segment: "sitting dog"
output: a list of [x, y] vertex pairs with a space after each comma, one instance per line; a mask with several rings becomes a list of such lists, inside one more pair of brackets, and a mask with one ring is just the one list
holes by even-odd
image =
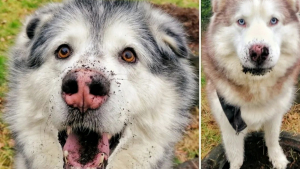
[[299, 10], [299, 4], [298, 0], [287, 0], [283, 1], [275, 0], [258, 0], [238, 1], [212, 0], [213, 13], [207, 33], [202, 61], [207, 80], [207, 91], [209, 100], [213, 114], [220, 127], [227, 159], [230, 163], [230, 169], [237, 169], [242, 166], [244, 158], [244, 138], [248, 131], [258, 130], [262, 127], [265, 132], [265, 140], [268, 151], [269, 158], [272, 163], [274, 168], [281, 169], [286, 168], [288, 162], [279, 143], [279, 137], [281, 122], [284, 115], [292, 105], [295, 93], [295, 89], [294, 85], [297, 81], [300, 65], [299, 61], [300, 55], [299, 23], [297, 14]]

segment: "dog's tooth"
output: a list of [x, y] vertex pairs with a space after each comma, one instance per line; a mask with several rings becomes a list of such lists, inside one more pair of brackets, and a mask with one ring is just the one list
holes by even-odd
[[107, 134], [107, 137], [109, 141], [112, 137], [112, 135], [111, 134]]
[[67, 128], [67, 135], [69, 135], [72, 131], [72, 129], [69, 125]]
[[103, 154], [105, 153], [101, 153], [101, 155], [99, 161], [98, 167], [101, 167], [103, 163], [105, 155]]
[[66, 149], [63, 154], [64, 154], [64, 157], [67, 157], [68, 155], [68, 151]]
[[67, 155], [68, 157], [68, 151], [66, 149], [63, 153], [66, 165], [67, 163], [68, 165]]

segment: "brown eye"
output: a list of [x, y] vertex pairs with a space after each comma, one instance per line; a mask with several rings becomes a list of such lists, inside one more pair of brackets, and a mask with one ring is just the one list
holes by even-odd
[[136, 58], [135, 53], [133, 50], [134, 49], [128, 48], [123, 51], [121, 56], [123, 60], [129, 63], [133, 63], [136, 62]]
[[64, 59], [70, 56], [71, 54], [71, 50], [69, 46], [67, 45], [61, 45], [57, 50], [57, 57], [63, 59]]

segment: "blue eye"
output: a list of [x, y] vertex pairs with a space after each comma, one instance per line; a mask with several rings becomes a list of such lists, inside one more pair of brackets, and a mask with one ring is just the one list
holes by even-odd
[[270, 24], [272, 25], [276, 25], [278, 23], [278, 19], [274, 17], [270, 20]]
[[244, 26], [246, 23], [244, 19], [239, 19], [237, 22], [239, 25]]

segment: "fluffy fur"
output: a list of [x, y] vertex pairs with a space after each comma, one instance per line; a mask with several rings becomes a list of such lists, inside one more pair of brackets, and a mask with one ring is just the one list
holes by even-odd
[[[10, 62], [9, 88], [6, 119], [16, 142], [16, 148], [15, 169], [62, 169], [64, 165], [62, 148], [58, 140], [58, 133], [65, 130], [68, 125], [78, 128], [84, 128], [99, 133], [107, 132], [112, 135], [120, 134], [119, 143], [109, 156], [106, 168], [111, 169], [127, 168], [134, 169], [160, 169], [171, 168], [174, 144], [178, 141], [189, 120], [189, 110], [192, 105], [193, 95], [196, 83], [188, 60], [189, 52], [182, 26], [175, 19], [143, 2], [121, 1], [73, 0], [62, 3], [56, 3], [50, 4], [38, 10], [32, 15], [28, 17], [11, 53]], [[100, 71], [110, 82], [110, 92], [107, 101], [98, 109], [89, 111], [84, 114], [73, 119], [69, 115], [71, 111], [62, 98], [62, 80], [67, 73], [76, 69], [88, 69]], [[120, 57], [120, 53], [127, 47], [134, 49], [137, 56], [137, 62], [133, 64], [126, 63]], [[68, 44], [73, 48], [72, 55], [66, 59], [58, 59], [54, 53], [61, 44]]]
[[[268, 156], [274, 168], [280, 169], [284, 169], [288, 162], [278, 142], [282, 118], [292, 105], [295, 92], [294, 84], [297, 80], [299, 69], [299, 52], [300, 48], [299, 41], [299, 26], [297, 14], [299, 8], [298, 1], [294, 0], [280, 1], [282, 0], [254, 0], [242, 1], [234, 0], [230, 1], [220, 0], [214, 0], [212, 3], [214, 13], [211, 19], [206, 38], [202, 60], [203, 65], [207, 80], [207, 90], [209, 100], [213, 114], [220, 127], [227, 158], [230, 163], [230, 169], [237, 169], [242, 166], [244, 158], [244, 138], [247, 132], [263, 128], [265, 132], [265, 139], [268, 150]], [[235, 106], [240, 107], [242, 117], [248, 127], [237, 135], [235, 131], [230, 124], [223, 111], [216, 92], [223, 97], [227, 103]], [[249, 53], [251, 46], [257, 44], [267, 46], [269, 50], [269, 56], [263, 65], [257, 65], [252, 62]], [[279, 23], [275, 24], [270, 23], [272, 18], [277, 18]], [[245, 23], [241, 25], [240, 19], [244, 19]], [[259, 70], [258, 73], [248, 70]]]

